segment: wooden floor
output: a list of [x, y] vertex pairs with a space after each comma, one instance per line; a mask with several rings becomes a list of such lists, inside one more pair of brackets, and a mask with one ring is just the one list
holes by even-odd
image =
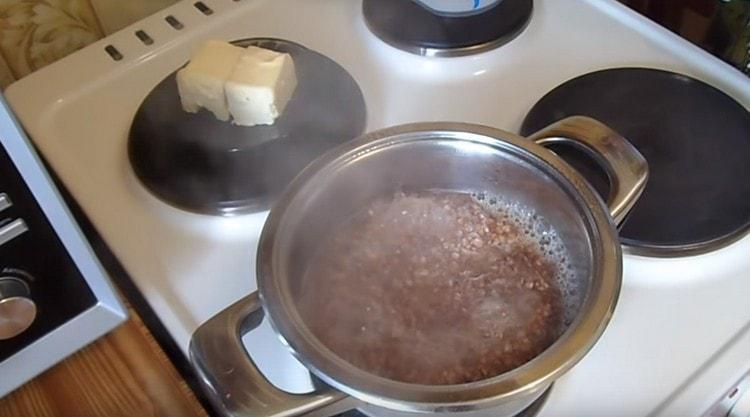
[[89, 417], [129, 417], [168, 416], [201, 417], [208, 416], [187, 385], [135, 313], [130, 309], [130, 319], [116, 330], [65, 360], [4, 398], [0, 399], [0, 417]]

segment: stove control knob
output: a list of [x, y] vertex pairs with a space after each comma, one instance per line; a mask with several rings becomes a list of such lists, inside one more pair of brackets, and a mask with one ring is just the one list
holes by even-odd
[[37, 308], [35, 303], [30, 297], [30, 291], [28, 285], [20, 279], [13, 277], [8, 277], [0, 276], [0, 340], [9, 339], [18, 335], [25, 331], [33, 322], [37, 313]]
[[12, 204], [10, 199], [6, 193], [0, 193], [0, 211], [2, 211], [12, 206]]
[[741, 393], [737, 401], [731, 409], [727, 417], [750, 417], [750, 390], [746, 390]]

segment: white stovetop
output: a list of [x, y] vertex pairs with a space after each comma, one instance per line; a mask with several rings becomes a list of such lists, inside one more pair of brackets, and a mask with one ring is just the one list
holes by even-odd
[[[415, 57], [386, 46], [367, 31], [360, 16], [359, 0], [203, 0], [215, 13], [204, 17], [187, 0], [90, 46], [12, 85], [6, 92], [8, 100], [36, 144], [76, 198], [183, 350], [187, 349], [189, 337], [199, 324], [254, 289], [254, 265], [256, 244], [266, 213], [230, 218], [217, 218], [186, 213], [161, 203], [144, 190], [132, 174], [126, 158], [126, 136], [136, 108], [153, 86], [187, 60], [191, 51], [201, 40], [212, 38], [278, 37], [289, 39], [326, 54], [347, 69], [359, 83], [368, 105], [368, 130], [411, 121], [444, 120], [475, 122], [517, 132], [523, 117], [537, 99], [563, 81], [597, 69], [620, 66], [645, 66], [683, 72], [720, 88], [745, 106], [750, 106], [750, 81], [737, 71], [611, 0], [537, 0], [531, 24], [517, 39], [499, 49], [475, 56], [443, 59]], [[625, 258], [623, 290], [613, 321], [592, 352], [556, 384], [542, 416], [635, 415], [699, 415], [750, 367], [750, 349], [750, 301], [750, 236], [728, 247], [699, 257], [668, 259]], [[288, 356], [266, 326], [245, 340], [273, 381], [296, 391], [309, 386], [305, 371]], [[155, 38], [155, 45], [143, 46], [132, 33], [141, 28]], [[103, 50], [110, 43], [121, 51], [125, 59], [115, 63]], [[171, 13], [186, 25], [182, 31], [174, 30], [162, 20]]]

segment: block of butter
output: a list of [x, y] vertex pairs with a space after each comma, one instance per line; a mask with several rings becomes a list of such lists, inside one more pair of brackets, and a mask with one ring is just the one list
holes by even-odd
[[246, 126], [263, 125], [272, 125], [284, 110], [296, 87], [297, 83], [294, 64], [290, 55], [252, 46], [248, 46], [240, 57], [234, 69], [225, 84], [225, 90], [229, 111], [233, 118], [233, 123]]
[[228, 121], [230, 115], [224, 90], [226, 82], [232, 73], [241, 56], [244, 52], [244, 48], [238, 47], [222, 41], [207, 41], [195, 53], [186, 67], [177, 72], [177, 83], [182, 107], [186, 112], [195, 113], [202, 107], [212, 112], [219, 120]]

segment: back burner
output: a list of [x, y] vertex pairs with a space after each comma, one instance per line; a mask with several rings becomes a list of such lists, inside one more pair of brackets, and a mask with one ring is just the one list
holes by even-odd
[[[505, 0], [485, 2], [487, 6], [465, 12], [441, 12], [428, 5], [436, 2], [401, 0], [364, 0], [362, 8], [366, 24], [373, 33], [387, 43], [397, 48], [420, 55], [437, 56], [455, 56], [472, 54], [496, 48], [512, 40], [524, 30], [532, 16], [533, 0]], [[474, 4], [478, 6], [480, 2], [475, 0]]]
[[[586, 115], [601, 121], [616, 130], [633, 143], [649, 162], [650, 177], [643, 194], [621, 228], [620, 235], [622, 243], [634, 253], [652, 256], [681, 256], [709, 251], [730, 243], [743, 236], [750, 228], [750, 148], [750, 114], [743, 106], [721, 91], [696, 79], [672, 72], [645, 68], [618, 68], [593, 72], [570, 80], [555, 88], [535, 104], [523, 122], [520, 134], [528, 135], [555, 121], [571, 115]], [[609, 188], [606, 176], [587, 159], [569, 149], [556, 149], [560, 154], [583, 173], [605, 199]]]

